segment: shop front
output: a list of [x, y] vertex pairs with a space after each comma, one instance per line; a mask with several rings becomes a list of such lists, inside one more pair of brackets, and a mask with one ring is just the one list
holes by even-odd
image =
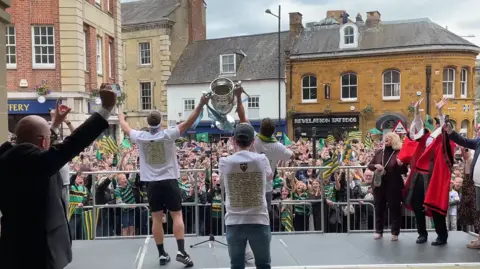
[[329, 134], [333, 134], [359, 130], [360, 124], [360, 117], [359, 113], [336, 113], [324, 114], [304, 113], [306, 114], [295, 113], [292, 120], [295, 138], [304, 137], [309, 137], [326, 138]]
[[38, 102], [35, 98], [35, 100], [8, 100], [8, 128], [9, 132], [14, 133], [15, 128], [18, 122], [23, 118], [29, 115], [36, 115], [44, 118], [48, 121], [50, 121], [50, 109], [55, 109], [56, 104], [56, 100], [47, 100], [42, 103]]

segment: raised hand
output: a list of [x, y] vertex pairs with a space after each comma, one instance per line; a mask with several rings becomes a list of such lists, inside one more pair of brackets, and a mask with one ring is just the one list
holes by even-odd
[[103, 108], [111, 112], [115, 106], [117, 101], [117, 97], [116, 93], [112, 91], [111, 87], [108, 86], [103, 89], [100, 89], [99, 92], [100, 97], [102, 104], [102, 108]]
[[441, 101], [438, 102], [434, 101], [435, 102], [435, 106], [438, 111], [441, 111], [445, 104], [446, 105], [448, 103], [449, 99], [445, 97], [443, 97]]
[[52, 125], [52, 127], [56, 127], [60, 125], [65, 119], [68, 114], [71, 110], [68, 106], [61, 104], [61, 102], [60, 98], [58, 98], [56, 104], [56, 108], [53, 112]]
[[419, 111], [419, 107], [423, 100], [423, 98], [421, 98], [416, 102], [414, 103], [414, 107], [415, 113], [418, 113]]

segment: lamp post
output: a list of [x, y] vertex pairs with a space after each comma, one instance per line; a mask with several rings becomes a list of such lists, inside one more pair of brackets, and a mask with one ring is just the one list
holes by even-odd
[[265, 13], [269, 14], [277, 18], [278, 20], [278, 121], [282, 120], [281, 119], [281, 5], [279, 5], [278, 8], [278, 15], [274, 14], [270, 9], [265, 9]]

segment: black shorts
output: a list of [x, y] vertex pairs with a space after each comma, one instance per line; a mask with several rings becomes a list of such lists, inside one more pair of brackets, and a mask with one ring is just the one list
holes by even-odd
[[181, 191], [179, 187], [177, 179], [167, 179], [169, 180], [164, 180], [148, 182], [147, 187], [147, 192], [149, 205], [152, 212], [158, 212], [164, 210], [173, 211], [173, 212], [182, 210], [182, 204]]

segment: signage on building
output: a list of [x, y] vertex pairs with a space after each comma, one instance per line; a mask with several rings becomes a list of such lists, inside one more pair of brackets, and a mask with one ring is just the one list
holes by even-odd
[[401, 120], [399, 120], [394, 126], [392, 129], [392, 132], [394, 132], [398, 134], [407, 134], [407, 130], [405, 126]]
[[339, 125], [358, 125], [359, 123], [359, 116], [357, 115], [350, 115], [346, 116], [336, 115], [326, 115], [324, 116], [317, 116], [307, 117], [295, 118], [294, 120], [294, 124], [315, 125], [332, 125], [330, 124]]
[[49, 109], [55, 109], [56, 105], [56, 100], [47, 100], [43, 103], [39, 103], [36, 99], [34, 100], [8, 100], [8, 114], [21, 114], [34, 115], [49, 114]]

